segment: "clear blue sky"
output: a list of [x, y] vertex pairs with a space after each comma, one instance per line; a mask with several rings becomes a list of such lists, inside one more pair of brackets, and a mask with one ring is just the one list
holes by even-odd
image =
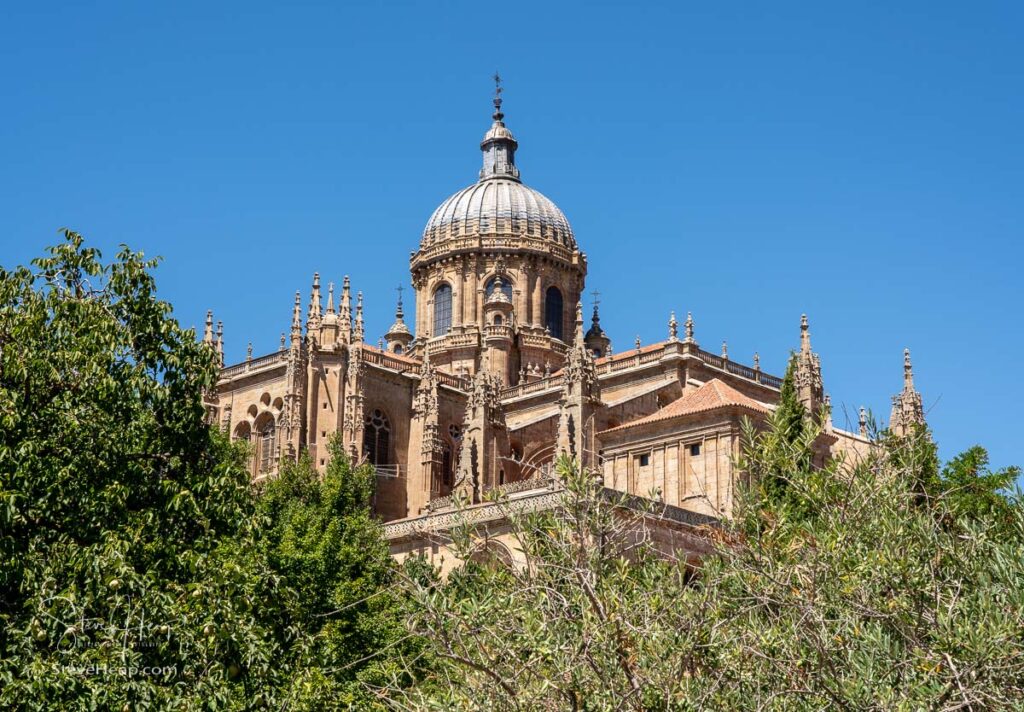
[[902, 348], [912, 348], [916, 376], [944, 457], [979, 441], [989, 447], [996, 466], [1024, 462], [1021, 455], [1022, 231], [1024, 224], [1024, 5], [1018, 2], [465, 3], [249, 3], [7, 3], [0, 19], [0, 143], [0, 264], [10, 266], [38, 255], [63, 224], [82, 232], [110, 256], [121, 241], [164, 259], [158, 282], [184, 324], [200, 326], [208, 306], [225, 322], [228, 359], [240, 360], [250, 339], [258, 353], [275, 349], [297, 287], [307, 296], [312, 272], [339, 283], [345, 273], [364, 294], [372, 342], [391, 322], [396, 284], [408, 284], [408, 259], [433, 208], [449, 194], [475, 180], [496, 68], [505, 77], [507, 122], [519, 140], [523, 179], [563, 207], [590, 262], [588, 289], [601, 289], [603, 322], [617, 349], [665, 338], [669, 310], [693, 312], [701, 345], [715, 352], [727, 338], [731, 357], [748, 362], [758, 349], [765, 369], [780, 373], [806, 311], [839, 426], [862, 404], [888, 419], [889, 397], [901, 387]]

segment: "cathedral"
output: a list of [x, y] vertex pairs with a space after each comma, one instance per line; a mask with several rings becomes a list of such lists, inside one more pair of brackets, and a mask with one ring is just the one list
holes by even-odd
[[[691, 314], [680, 322], [671, 314], [663, 341], [613, 352], [596, 306], [586, 325], [581, 305], [588, 265], [566, 216], [548, 197], [524, 184], [515, 160], [519, 144], [505, 123], [499, 87], [491, 125], [480, 144], [482, 163], [477, 180], [444, 201], [430, 216], [409, 265], [416, 304], [407, 317], [400, 293], [394, 322], [377, 346], [366, 342], [361, 291], [354, 294], [347, 275], [338, 290], [315, 274], [306, 306], [296, 292], [289, 329], [277, 351], [225, 366], [207, 404], [210, 418], [237, 439], [252, 443], [251, 472], [256, 482], [274, 474], [282, 460], [306, 452], [320, 470], [328, 466], [328, 440], [337, 436], [354, 461], [371, 463], [378, 475], [374, 507], [393, 540], [408, 539], [457, 502], [484, 505], [490, 492], [523, 493], [550, 491], [552, 462], [562, 453], [603, 474], [605, 488], [659, 501], [680, 522], [708, 521], [729, 515], [738, 473], [734, 469], [744, 419], [758, 420], [770, 413], [778, 398], [782, 378], [762, 371], [757, 354], [749, 365], [701, 348]], [[816, 457], [862, 454], [869, 445], [863, 408], [858, 432], [847, 432], [831, 424], [819, 357], [813, 350], [806, 315], [794, 340], [797, 391], [810, 416], [824, 420]], [[890, 427], [898, 432], [924, 420], [920, 395], [914, 388], [909, 354], [904, 355], [904, 389], [895, 397]], [[208, 312], [203, 339], [223, 356], [223, 329]]]

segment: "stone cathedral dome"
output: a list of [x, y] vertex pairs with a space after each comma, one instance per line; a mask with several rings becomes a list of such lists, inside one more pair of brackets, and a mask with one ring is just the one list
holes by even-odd
[[424, 230], [420, 247], [426, 249], [445, 242], [467, 237], [514, 237], [558, 244], [570, 250], [576, 250], [576, 242], [568, 221], [560, 209], [547, 197], [522, 183], [514, 160], [517, 142], [504, 123], [500, 95], [495, 100], [494, 122], [482, 141], [483, 164], [478, 181], [449, 197], [432, 214]]

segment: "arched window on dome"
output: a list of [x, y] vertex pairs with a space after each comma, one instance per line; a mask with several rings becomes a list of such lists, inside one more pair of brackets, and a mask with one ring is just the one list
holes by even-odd
[[433, 304], [434, 315], [432, 336], [442, 336], [448, 333], [452, 324], [452, 287], [446, 283], [441, 285], [434, 291]]
[[563, 339], [563, 298], [560, 290], [556, 287], [552, 286], [546, 291], [545, 304], [545, 324], [552, 337], [561, 340]]
[[[513, 295], [513, 290], [512, 285], [508, 277], [503, 275], [502, 278], [502, 290], [511, 302]], [[486, 283], [485, 290], [485, 299], [491, 296], [495, 288], [497, 277], [493, 277]]]

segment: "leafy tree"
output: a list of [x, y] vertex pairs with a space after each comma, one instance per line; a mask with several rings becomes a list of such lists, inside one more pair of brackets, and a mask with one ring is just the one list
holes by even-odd
[[[904, 439], [885, 439], [862, 461], [812, 470], [801, 458], [792, 458], [785, 478], [792, 484], [785, 499], [764, 498], [754, 486], [740, 499], [734, 518], [703, 534], [713, 551], [704, 557], [696, 575], [683, 563], [662, 558], [639, 513], [631, 516], [564, 460], [558, 465], [565, 487], [560, 510], [524, 515], [508, 512], [522, 560], [512, 567], [467, 565], [453, 572], [444, 586], [405, 582], [421, 606], [410, 622], [441, 662], [431, 677], [404, 693], [395, 689], [396, 709], [577, 709], [584, 710], [815, 709], [1019, 709], [1024, 703], [1024, 505], [1017, 496], [1005, 499], [1006, 524], [998, 528], [984, 511], [953, 528], [920, 502], [912, 486], [924, 473], [904, 468], [928, 465], [897, 452], [914, 444]], [[763, 461], [766, 439], [783, 440], [776, 420], [768, 430], [751, 434], [743, 455], [748, 464], [771, 472], [782, 460]], [[481, 544], [468, 528], [455, 537], [461, 557]]]
[[780, 389], [780, 397], [776, 408], [767, 418], [763, 427], [748, 421], [744, 421], [744, 438], [748, 446], [739, 464], [753, 488], [746, 495], [757, 498], [770, 506], [785, 509], [790, 517], [808, 516], [803, 506], [807, 500], [798, 493], [801, 488], [819, 487], [833, 480], [826, 474], [819, 475], [812, 466], [815, 441], [821, 433], [821, 428], [813, 422], [798, 397], [795, 385], [797, 359], [795, 354], [791, 354]]
[[226, 707], [261, 698], [252, 684], [273, 675], [274, 649], [255, 619], [254, 580], [232, 564], [228, 548], [251, 525], [252, 499], [240, 452], [205, 425], [202, 392], [213, 385], [217, 372], [212, 353], [172, 319], [170, 305], [156, 298], [152, 269], [156, 262], [124, 248], [110, 265], [75, 232], [64, 231], [64, 241], [27, 267], [0, 271], [0, 707], [28, 708]]
[[408, 602], [396, 586], [396, 567], [382, 538], [380, 524], [370, 516], [375, 475], [372, 466], [352, 467], [338, 439], [329, 444], [330, 461], [322, 480], [307, 455], [295, 463], [284, 463], [280, 476], [268, 482], [258, 504], [265, 526], [256, 548], [262, 565], [278, 579], [283, 595], [266, 609], [267, 624], [275, 629], [284, 653], [277, 662], [287, 672], [279, 701], [290, 709], [368, 709], [377, 705], [374, 690], [387, 683], [405, 684], [410, 678], [395, 665], [397, 656], [415, 654], [416, 646], [402, 622]]
[[979, 445], [975, 445], [947, 462], [941, 473], [941, 486], [953, 516], [974, 520], [989, 520], [999, 524], [1010, 525], [1013, 520], [1013, 505], [1006, 493], [1014, 487], [1021, 474], [1020, 467], [1008, 467], [994, 472], [988, 469], [989, 458], [987, 450]]
[[806, 410], [800, 401], [796, 390], [795, 381], [797, 366], [797, 358], [795, 354], [791, 353], [780, 389], [780, 395], [776, 410], [779, 434], [788, 442], [794, 443], [800, 441], [804, 433], [807, 416]]

